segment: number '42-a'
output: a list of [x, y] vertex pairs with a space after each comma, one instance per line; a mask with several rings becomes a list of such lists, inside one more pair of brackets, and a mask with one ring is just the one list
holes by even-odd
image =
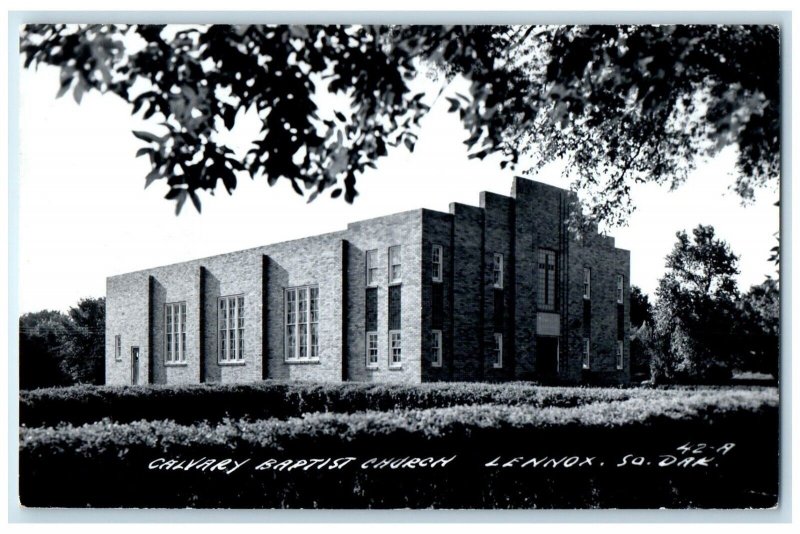
[[724, 455], [731, 451], [735, 447], [735, 443], [724, 443], [723, 445], [715, 447], [715, 446], [705, 443], [696, 443], [688, 442], [676, 448], [683, 454], [693, 454], [693, 455], [705, 453], [712, 451], [718, 454]]

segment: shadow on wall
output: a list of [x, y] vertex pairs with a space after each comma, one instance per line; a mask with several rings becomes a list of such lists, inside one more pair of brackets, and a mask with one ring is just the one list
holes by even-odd
[[[163, 364], [163, 359], [159, 365], [158, 355], [162, 353], [157, 349], [164, 346], [165, 338], [164, 327], [162, 323], [167, 291], [165, 286], [153, 277], [151, 277], [152, 283], [151, 308], [152, 306], [152, 330], [151, 334], [152, 346], [149, 351], [149, 365], [150, 373], [149, 382], [156, 384], [167, 384], [166, 370]], [[140, 375], [140, 383], [142, 383], [144, 377]], [[156, 325], [162, 325], [161, 329]]]
[[209, 270], [205, 270], [203, 292], [205, 301], [204, 304], [205, 311], [204, 316], [205, 323], [204, 336], [204, 345], [205, 365], [204, 373], [206, 382], [221, 382], [221, 370], [218, 364], [218, 340], [219, 336], [218, 331], [218, 300], [220, 296], [220, 281]]
[[[291, 366], [282, 364], [284, 360], [284, 323], [283, 319], [284, 307], [284, 288], [289, 287], [289, 272], [269, 257], [266, 288], [267, 292], [266, 309], [262, 311], [262, 320], [267, 326], [261, 352], [264, 359], [263, 365], [267, 366], [267, 379], [291, 379]], [[274, 346], [274, 352], [270, 351]]]
[[[366, 361], [366, 333], [367, 329], [366, 320], [366, 249], [348, 242], [348, 273], [363, 273], [360, 278], [361, 282], [355, 284], [355, 291], [348, 290], [348, 301], [346, 309], [347, 338], [345, 360], [345, 365], [348, 379], [360, 382], [373, 383], [385, 383], [387, 378], [378, 371], [367, 368]], [[380, 285], [376, 286], [378, 307], [386, 299], [385, 288]], [[379, 359], [383, 356], [380, 352]], [[347, 277], [352, 280], [352, 276]]]

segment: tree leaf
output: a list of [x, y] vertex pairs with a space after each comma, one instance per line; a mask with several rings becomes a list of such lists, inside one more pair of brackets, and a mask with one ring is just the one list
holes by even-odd
[[154, 169], [146, 176], [145, 183], [145, 188], [146, 188], [157, 179], [161, 178], [161, 175], [158, 169]]
[[196, 209], [198, 213], [201, 213], [201, 205], [199, 197], [197, 195], [195, 190], [191, 189], [189, 191], [189, 195], [193, 204]]
[[175, 212], [176, 216], [180, 214], [181, 209], [185, 202], [187, 197], [187, 190], [180, 188], [178, 196], [177, 194], [176, 208]]
[[56, 98], [61, 98], [68, 91], [72, 81], [71, 77], [66, 79], [62, 79], [60, 87], [58, 92], [57, 93]]
[[138, 138], [144, 141], [149, 142], [161, 143], [161, 138], [149, 132], [143, 131], [132, 131], [133, 135]]

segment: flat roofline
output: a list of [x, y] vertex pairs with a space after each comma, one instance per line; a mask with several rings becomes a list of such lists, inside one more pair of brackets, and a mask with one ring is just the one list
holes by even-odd
[[[345, 236], [348, 230], [365, 224], [399, 216], [417, 213], [421, 216], [426, 213], [453, 217], [453, 206], [458, 205], [476, 209], [484, 209], [483, 200], [486, 195], [490, 195], [509, 199], [516, 200], [516, 187], [518, 182], [528, 182], [538, 187], [543, 187], [566, 193], [571, 192], [567, 189], [537, 181], [533, 179], [515, 175], [512, 180], [512, 194], [508, 195], [484, 191], [480, 191], [477, 205], [454, 202], [449, 203], [450, 210], [449, 212], [425, 208], [419, 208], [392, 213], [376, 217], [349, 222], [344, 229], [318, 234], [314, 234], [294, 239], [269, 243], [249, 248], [230, 251], [209, 256], [160, 265], [152, 267], [110, 275], [106, 277], [107, 280], [112, 278], [147, 272], [157, 269], [180, 266], [214, 259], [233, 254], [239, 254], [251, 252], [269, 247], [283, 245], [308, 239], [339, 235]], [[613, 238], [613, 236], [603, 236]]]
[[235, 250], [198, 258], [159, 265], [151, 267], [106, 276], [107, 279], [141, 273], [163, 268], [176, 267], [193, 263], [206, 261], [234, 254], [241, 254], [255, 251], [261, 249], [284, 245], [309, 239], [318, 238], [330, 237], [338, 235], [345, 237], [349, 229], [367, 223], [371, 223], [390, 218], [417, 213], [421, 215], [423, 211], [434, 212], [434, 210], [428, 210], [424, 208], [417, 208], [366, 219], [362, 219], [348, 223], [344, 229], [318, 234], [309, 235], [293, 239], [269, 243], [248, 248]]
[[331, 237], [340, 234], [344, 235], [347, 230], [338, 230], [336, 231], [323, 233], [282, 241], [241, 249], [221, 253], [208, 256], [159, 265], [152, 267], [125, 272], [107, 276], [107, 279], [151, 271], [157, 269], [180, 266], [227, 256], [234, 254], [241, 254], [251, 252], [269, 247], [283, 245], [312, 238], [318, 238]]

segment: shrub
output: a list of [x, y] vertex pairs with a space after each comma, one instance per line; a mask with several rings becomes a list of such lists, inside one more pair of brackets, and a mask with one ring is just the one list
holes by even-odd
[[479, 404], [529, 405], [538, 406], [574, 406], [597, 401], [620, 400], [628, 398], [633, 390], [600, 388], [542, 387], [526, 383], [498, 384], [457, 383], [412, 385], [289, 383], [274, 380], [249, 384], [144, 386], [81, 386], [35, 390], [20, 393], [20, 421], [23, 426], [55, 425], [61, 422], [81, 424], [106, 418], [118, 422], [168, 419], [183, 423], [205, 421], [219, 421], [226, 417], [241, 419], [288, 418], [311, 412], [348, 413], [367, 410], [419, 409]]
[[[776, 483], [777, 439], [764, 439], [764, 435], [777, 436], [777, 391], [773, 388], [735, 389], [689, 388], [676, 391], [650, 389], [628, 399], [569, 407], [505, 406], [481, 404], [440, 408], [342, 414], [318, 413], [282, 420], [236, 421], [182, 425], [172, 421], [141, 421], [123, 424], [106, 420], [84, 425], [21, 429], [20, 458], [20, 493], [23, 504], [31, 506], [295, 507], [312, 508], [544, 507], [773, 506]], [[656, 456], [672, 450], [686, 440], [714, 442], [735, 441], [740, 460], [747, 461], [752, 469], [664, 470], [653, 468], [622, 470], [597, 466], [582, 470], [491, 470], [483, 465], [496, 456], [587, 454], [617, 460], [626, 452]], [[425, 469], [372, 471], [357, 468], [339, 471], [254, 471], [254, 464], [269, 458], [319, 458], [351, 456], [359, 459], [457, 455], [458, 461], [440, 470]], [[200, 472], [152, 471], [146, 465], [157, 457], [182, 458], [252, 458], [251, 466], [230, 476]]]

